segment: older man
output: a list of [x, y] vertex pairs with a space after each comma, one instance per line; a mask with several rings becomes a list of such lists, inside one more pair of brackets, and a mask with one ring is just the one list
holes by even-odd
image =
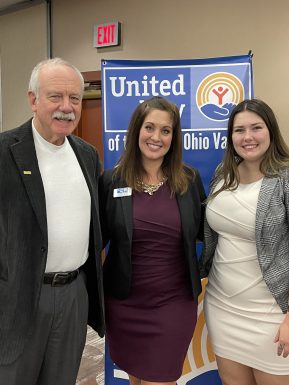
[[88, 321], [101, 337], [104, 332], [104, 316], [100, 253], [101, 249], [101, 236], [98, 211], [98, 179], [100, 171], [100, 163], [97, 153], [93, 147], [71, 134], [79, 122], [84, 84], [81, 73], [69, 63], [57, 58], [39, 63], [32, 71], [29, 87], [28, 96], [34, 117], [20, 127], [0, 134], [0, 385], [74, 385], [76, 379], [86, 336], [86, 328]]

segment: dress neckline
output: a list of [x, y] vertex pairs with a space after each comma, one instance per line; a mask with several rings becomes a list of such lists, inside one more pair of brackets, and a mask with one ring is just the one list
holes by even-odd
[[257, 185], [261, 185], [263, 181], [264, 177], [261, 178], [256, 181], [248, 183], [239, 183], [239, 186], [238, 187], [244, 188], [249, 187], [247, 188], [252, 187], [253, 187]]

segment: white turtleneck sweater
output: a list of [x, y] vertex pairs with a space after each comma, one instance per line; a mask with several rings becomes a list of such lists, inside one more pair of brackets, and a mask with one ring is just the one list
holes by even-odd
[[48, 252], [46, 268], [45, 272], [62, 272], [75, 270], [85, 262], [88, 256], [89, 230], [90, 226], [91, 206], [91, 199], [87, 184], [75, 154], [67, 138], [62, 145], [58, 146], [46, 141], [38, 132], [32, 124], [34, 141], [41, 175], [44, 187], [46, 202], [47, 221], [48, 231]]

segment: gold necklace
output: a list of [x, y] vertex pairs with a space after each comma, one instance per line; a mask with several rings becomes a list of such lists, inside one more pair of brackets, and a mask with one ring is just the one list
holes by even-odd
[[166, 182], [167, 178], [165, 177], [163, 177], [161, 181], [157, 184], [149, 184], [142, 182], [144, 181], [138, 180], [137, 183], [140, 187], [142, 191], [149, 194], [150, 195], [152, 195]]

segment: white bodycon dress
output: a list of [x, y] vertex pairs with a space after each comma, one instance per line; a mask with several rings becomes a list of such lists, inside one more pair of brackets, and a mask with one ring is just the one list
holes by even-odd
[[224, 191], [208, 203], [206, 213], [208, 222], [211, 228], [218, 233], [218, 243], [210, 273], [204, 301], [204, 308], [208, 330], [212, 343], [214, 351], [217, 355], [272, 374], [281, 375], [289, 375], [289, 359], [277, 356], [277, 344], [273, 342], [276, 334], [284, 316], [265, 283], [262, 276], [258, 261], [255, 240], [255, 219], [257, 202], [262, 180], [253, 183], [239, 186], [236, 191]]

